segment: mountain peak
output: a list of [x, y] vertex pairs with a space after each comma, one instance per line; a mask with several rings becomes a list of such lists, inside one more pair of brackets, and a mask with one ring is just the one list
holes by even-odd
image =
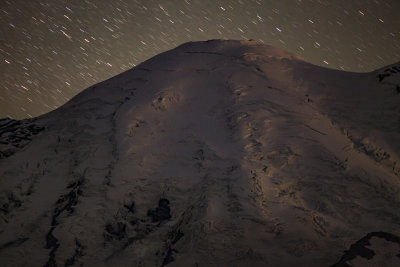
[[211, 53], [220, 54], [233, 57], [242, 57], [248, 53], [256, 54], [273, 57], [279, 58], [300, 59], [302, 58], [298, 56], [285, 51], [282, 49], [268, 45], [263, 44], [259, 42], [252, 40], [227, 40], [215, 39], [213, 40], [204, 41], [196, 42], [189, 42], [177, 47], [176, 49], [188, 53]]

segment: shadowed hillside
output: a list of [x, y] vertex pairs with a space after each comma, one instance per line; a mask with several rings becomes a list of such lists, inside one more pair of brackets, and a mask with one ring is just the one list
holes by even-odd
[[19, 121], [4, 119], [0, 121], [0, 262], [5, 266], [365, 266], [400, 266], [400, 204], [400, 63], [369, 73], [350, 73], [314, 66], [287, 52], [251, 41], [214, 41], [187, 43], [153, 58], [136, 67], [113, 78], [88, 88], [59, 109], [34, 119]]

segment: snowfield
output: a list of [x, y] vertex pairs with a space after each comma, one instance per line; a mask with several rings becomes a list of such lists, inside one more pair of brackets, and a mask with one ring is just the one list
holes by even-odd
[[299, 57], [276, 48], [251, 41], [214, 41], [187, 43], [159, 55], [124, 73], [86, 89], [60, 108], [37, 118], [19, 121], [0, 119], [0, 261], [2, 266], [286, 266], [400, 266], [400, 63], [369, 73], [353, 73], [323, 68], [307, 63]]

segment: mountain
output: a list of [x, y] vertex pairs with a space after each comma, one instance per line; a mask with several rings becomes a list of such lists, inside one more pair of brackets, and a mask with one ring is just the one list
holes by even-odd
[[124, 73], [86, 89], [60, 108], [37, 118], [18, 121], [4, 118], [0, 123], [0, 261], [5, 266], [366, 266], [400, 266], [400, 63], [369, 73], [350, 73], [311, 65], [299, 57], [276, 48], [251, 41], [213, 41], [187, 43], [159, 55]]

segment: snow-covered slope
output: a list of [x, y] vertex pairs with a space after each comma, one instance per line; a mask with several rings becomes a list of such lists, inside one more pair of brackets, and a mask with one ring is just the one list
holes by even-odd
[[0, 120], [0, 261], [2, 266], [316, 266], [362, 266], [373, 261], [380, 266], [400, 266], [400, 256], [400, 63], [371, 73], [349, 73], [314, 66], [287, 52], [251, 41], [214, 41], [189, 43], [157, 56], [130, 70], [85, 90], [62, 107], [41, 117], [22, 121]]

